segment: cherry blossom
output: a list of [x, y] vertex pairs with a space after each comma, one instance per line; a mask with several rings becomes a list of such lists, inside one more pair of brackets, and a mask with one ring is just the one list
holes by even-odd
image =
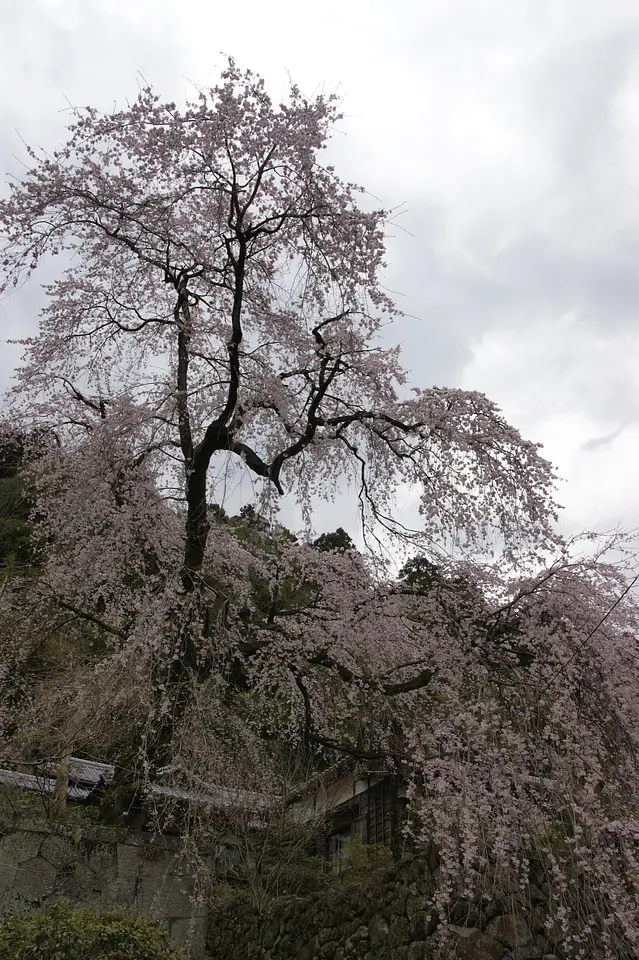
[[[126, 110], [78, 110], [66, 143], [53, 154], [30, 150], [31, 167], [0, 204], [3, 292], [21, 284], [47, 256], [60, 255], [60, 274], [49, 287], [37, 334], [24, 340], [24, 356], [9, 400], [12, 420], [38, 439], [29, 470], [38, 495], [34, 536], [43, 562], [37, 578], [7, 583], [3, 596], [8, 673], [2, 678], [4, 735], [16, 745], [24, 731], [54, 729], [75, 749], [106, 750], [147, 777], [153, 764], [179, 760], [197, 779], [255, 791], [263, 781], [279, 796], [276, 759], [284, 753], [385, 764], [409, 780], [412, 813], [405, 830], [414, 840], [435, 839], [441, 856], [440, 910], [454, 887], [478, 885], [490, 870], [514, 873], [524, 887], [534, 861], [555, 879], [557, 918], [589, 916], [574, 951], [593, 941], [610, 956], [632, 941], [637, 924], [637, 612], [628, 583], [635, 547], [621, 534], [566, 544], [557, 532], [553, 468], [483, 394], [445, 387], [411, 389], [399, 350], [384, 344], [381, 328], [399, 313], [383, 287], [385, 233], [394, 211], [372, 208], [366, 193], [323, 163], [323, 151], [340, 116], [334, 96], [307, 99], [293, 86], [285, 104], [273, 104], [261, 79], [230, 62], [219, 84], [181, 109], [144, 88]], [[267, 500], [290, 492], [302, 508], [308, 526], [295, 538], [278, 527], [272, 515], [259, 524], [228, 519], [211, 501], [213, 465], [224, 459], [253, 477]], [[311, 536], [316, 498], [336, 499], [349, 483], [357, 492], [364, 538], [412, 558], [399, 577], [389, 573], [382, 552], [320, 549]], [[58, 667], [33, 693], [22, 684], [37, 636], [63, 630], [74, 639], [67, 672]], [[406, 531], [395, 510], [397, 491], [407, 486], [419, 495], [421, 528]], [[443, 548], [452, 538], [459, 549], [452, 559]], [[15, 610], [30, 609], [16, 629]]]

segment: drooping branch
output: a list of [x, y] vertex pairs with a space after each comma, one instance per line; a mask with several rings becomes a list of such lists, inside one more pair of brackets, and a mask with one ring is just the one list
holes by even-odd
[[435, 671], [426, 667], [421, 672], [406, 680], [393, 683], [386, 683], [382, 684], [381, 688], [384, 694], [388, 696], [394, 696], [405, 693], [412, 692], [422, 689], [429, 686], [435, 675]]
[[326, 748], [350, 756], [364, 760], [375, 761], [379, 761], [390, 759], [397, 761], [409, 762], [410, 758], [408, 754], [384, 750], [370, 751], [311, 732], [308, 736], [308, 740]]
[[[391, 697], [423, 689], [430, 685], [436, 674], [435, 670], [428, 666], [405, 680], [392, 682], [385, 680], [381, 677], [356, 673], [348, 667], [331, 656], [325, 651], [321, 651], [304, 658], [307, 665], [311, 667], [322, 667], [328, 669], [346, 683], [358, 686]], [[244, 641], [241, 650], [243, 656], [248, 658], [264, 651], [269, 645], [269, 640], [263, 640]], [[413, 664], [399, 664], [394, 668], [394, 672], [404, 670]]]
[[60, 597], [52, 591], [50, 594], [44, 594], [43, 598], [53, 602], [64, 609], [75, 614], [78, 617], [93, 624], [108, 633], [125, 641], [129, 638], [126, 632], [108, 623], [101, 618]]
[[304, 707], [305, 727], [305, 737], [308, 741], [343, 754], [364, 760], [375, 761], [390, 759], [397, 761], [408, 761], [408, 755], [392, 751], [382, 750], [371, 751], [324, 736], [315, 732], [313, 718], [311, 699], [302, 674], [297, 668], [290, 667], [296, 685], [302, 697]]
[[109, 402], [100, 397], [94, 400], [84, 394], [69, 380], [63, 377], [62, 382], [74, 398], [87, 407], [99, 414], [102, 420], [106, 418], [106, 407]]

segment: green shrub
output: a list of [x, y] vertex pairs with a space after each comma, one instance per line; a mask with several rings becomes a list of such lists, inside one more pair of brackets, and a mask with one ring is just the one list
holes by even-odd
[[156, 921], [146, 917], [132, 915], [122, 911], [107, 912], [98, 917], [92, 910], [76, 910], [64, 902], [55, 902], [42, 911], [23, 916], [12, 916], [0, 923], [0, 960], [90, 960], [182, 960], [184, 953]]
[[353, 883], [357, 884], [367, 881], [372, 871], [385, 868], [391, 865], [393, 861], [393, 856], [389, 847], [382, 844], [375, 844], [367, 845], [362, 843], [361, 838], [358, 834], [353, 839], [347, 851], [342, 870], [339, 876], [341, 882], [349, 884]]
[[99, 822], [100, 816], [100, 807], [81, 804], [68, 804], [60, 811], [53, 812], [52, 803], [52, 798], [47, 795], [23, 790], [17, 787], [3, 785], [0, 789], [0, 823], [9, 824], [18, 823], [22, 820], [35, 819], [54, 819], [59, 822], [78, 824]]

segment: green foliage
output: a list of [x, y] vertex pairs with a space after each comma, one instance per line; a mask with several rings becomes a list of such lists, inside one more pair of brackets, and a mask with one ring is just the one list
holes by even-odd
[[259, 892], [268, 899], [276, 899], [292, 895], [303, 896], [314, 892], [327, 883], [327, 878], [324, 870], [325, 860], [321, 857], [298, 852], [296, 856], [291, 856], [289, 851], [279, 851], [261, 858], [258, 865], [249, 866], [238, 872], [238, 878], [243, 875], [255, 899], [259, 902], [261, 898], [254, 896]]
[[28, 819], [53, 819], [73, 824], [99, 823], [100, 815], [99, 807], [80, 804], [67, 804], [59, 816], [54, 816], [55, 809], [50, 796], [36, 792], [26, 791], [17, 787], [1, 786], [0, 791], [0, 824], [15, 824]]
[[32, 507], [32, 498], [24, 477], [21, 471], [24, 452], [21, 440], [17, 436], [10, 435], [0, 438], [0, 566], [5, 572], [10, 573], [32, 564], [30, 511]]
[[391, 849], [383, 844], [363, 844], [360, 836], [356, 835], [353, 839], [345, 855], [344, 868], [341, 872], [340, 878], [343, 883], [350, 884], [361, 883], [369, 877], [372, 871], [390, 866], [393, 861], [393, 855]]
[[250, 852], [234, 870], [234, 880], [247, 891], [252, 904], [262, 911], [271, 902], [285, 896], [296, 895], [302, 896], [314, 892], [331, 881], [325, 872], [325, 861], [322, 857], [308, 853], [315, 837], [308, 824], [296, 824], [286, 821], [270, 826], [260, 838], [256, 837], [251, 847]]
[[313, 544], [316, 549], [325, 552], [338, 552], [342, 553], [356, 549], [355, 545], [348, 533], [341, 527], [338, 527], [336, 531], [322, 534]]
[[122, 911], [108, 912], [98, 917], [92, 910], [76, 910], [64, 902], [55, 902], [42, 912], [10, 917], [0, 924], [0, 960], [90, 960], [178, 960], [183, 959], [184, 953], [156, 921], [146, 917], [134, 916]]
[[399, 571], [399, 580], [406, 587], [419, 591], [427, 591], [431, 589], [439, 588], [443, 593], [456, 598], [458, 604], [482, 613], [486, 611], [486, 603], [481, 591], [476, 585], [464, 577], [451, 576], [423, 555], [418, 555], [409, 559]]
[[280, 543], [294, 543], [297, 539], [293, 533], [284, 526], [277, 524], [273, 524], [258, 512], [252, 504], [248, 504], [241, 508], [239, 515], [228, 518], [221, 506], [214, 505], [213, 512], [220, 522], [228, 523], [234, 530], [238, 539], [247, 543], [256, 545], [267, 552], [276, 552]]
[[419, 589], [427, 589], [435, 585], [441, 581], [441, 574], [438, 567], [424, 556], [417, 556], [409, 559], [403, 566], [399, 572], [399, 580], [408, 587]]
[[249, 908], [253, 906], [249, 889], [246, 885], [214, 875], [207, 891], [207, 901], [210, 909], [218, 914], [232, 909], [238, 910], [244, 907]]

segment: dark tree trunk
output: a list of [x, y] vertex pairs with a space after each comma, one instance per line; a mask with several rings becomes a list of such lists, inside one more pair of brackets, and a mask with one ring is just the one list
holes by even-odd
[[187, 507], [186, 530], [184, 557], [184, 569], [182, 578], [183, 586], [187, 592], [191, 592], [195, 586], [194, 577], [201, 569], [203, 562], [210, 526], [207, 513], [206, 486], [207, 469], [194, 460], [193, 468], [186, 485]]

